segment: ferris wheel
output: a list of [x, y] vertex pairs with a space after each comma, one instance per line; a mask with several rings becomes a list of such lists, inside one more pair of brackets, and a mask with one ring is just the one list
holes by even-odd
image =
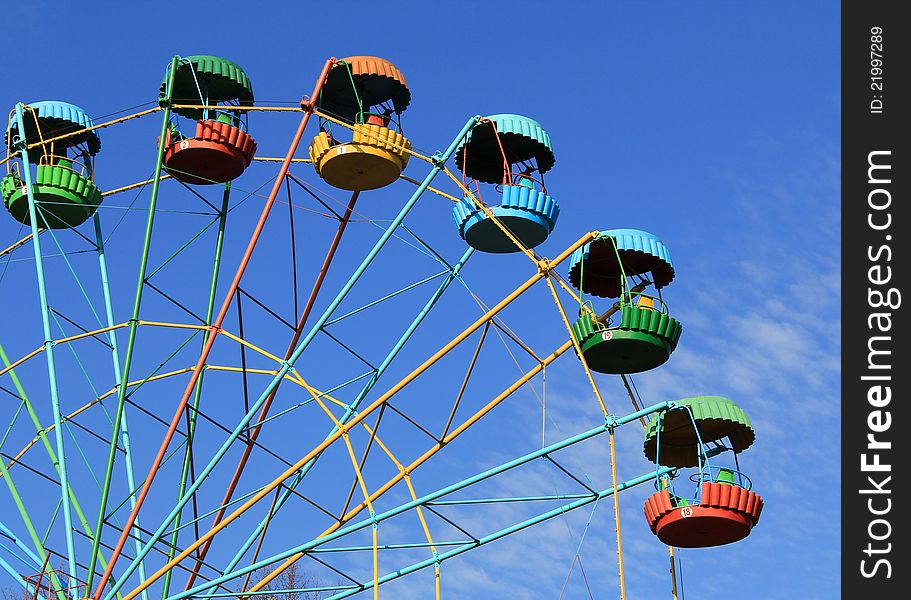
[[[644, 404], [631, 379], [669, 361], [683, 330], [662, 296], [677, 275], [668, 249], [657, 236], [634, 228], [584, 232], [571, 245], [541, 254], [560, 218], [559, 191], [547, 189], [544, 175], [557, 166], [553, 140], [536, 119], [509, 113], [470, 117], [441, 151], [428, 152], [403, 132], [412, 93], [400, 68], [382, 57], [356, 56], [326, 61], [310, 95], [294, 105], [256, 101], [251, 77], [231, 59], [199, 55], [173, 58], [164, 70], [157, 97], [150, 105], [94, 119], [86, 108], [61, 101], [19, 102], [9, 114], [0, 188], [7, 211], [0, 271], [5, 311], [0, 370], [7, 426], [0, 442], [0, 566], [26, 598], [111, 600], [246, 597], [334, 598], [380, 596], [385, 585], [418, 577], [422, 597], [445, 596], [447, 565], [467, 553], [496, 552], [496, 542], [581, 509], [613, 504], [619, 596], [626, 598], [619, 493], [643, 484], [655, 486], [644, 507], [644, 524], [671, 551], [728, 544], [747, 537], [764, 505], [738, 461], [755, 437], [745, 410], [732, 400], [712, 395]], [[547, 422], [547, 371], [564, 356], [589, 390], [592, 427], [516, 444], [534, 412]], [[624, 481], [617, 476], [616, 429], [644, 426], [643, 451], [654, 467]], [[144, 162], [117, 145], [157, 118], [156, 152]], [[610, 478], [597, 482], [576, 457], [606, 438]], [[553, 477], [548, 491], [523, 486], [510, 476], [543, 465]], [[510, 266], [475, 292], [468, 271], [506, 259]], [[274, 145], [258, 121], [285, 119], [272, 129], [292, 138], [283, 157], [267, 155]], [[482, 466], [466, 458], [496, 436], [499, 460]], [[518, 431], [484, 428], [502, 414]], [[510, 399], [524, 393], [542, 402], [510, 407]], [[633, 408], [611, 405], [618, 392]]]

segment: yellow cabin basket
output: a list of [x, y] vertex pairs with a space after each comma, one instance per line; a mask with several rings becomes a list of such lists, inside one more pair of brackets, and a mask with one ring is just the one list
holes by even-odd
[[337, 188], [353, 191], [361, 191], [375, 189], [388, 185], [397, 179], [407, 164], [411, 142], [401, 134], [386, 127], [372, 124], [355, 124], [353, 130], [353, 141], [349, 143], [335, 143], [326, 132], [322, 132], [310, 143], [309, 154], [318, 175], [329, 184]]

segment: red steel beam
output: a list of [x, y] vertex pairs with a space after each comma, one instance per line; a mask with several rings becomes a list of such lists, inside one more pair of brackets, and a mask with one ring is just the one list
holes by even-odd
[[338, 61], [333, 57], [326, 62], [308, 101], [302, 103], [304, 113], [258, 221], [216, 319], [209, 328], [210, 333], [201, 353], [167, 431], [143, 485], [136, 499], [135, 505], [125, 523], [120, 537], [112, 553], [107, 566], [93, 595], [93, 600], [99, 600], [127, 541], [131, 530], [165, 456], [169, 445], [178, 427], [191, 395], [210, 353], [250, 259], [265, 225], [267, 218], [285, 179], [310, 117], [314, 109], [314, 104], [331, 69]]
[[[284, 360], [289, 360], [298, 343], [340, 242], [354, 209], [359, 194], [356, 190], [352, 195], [329, 248], [319, 273], [315, 281], [306, 305], [296, 325], [294, 333], [284, 356]], [[220, 508], [212, 524], [213, 528], [220, 523], [232, 498], [262, 427], [262, 423], [267, 416], [277, 392], [277, 388], [266, 397], [255, 427], [251, 431], [248, 437], [249, 441], [245, 448], [230, 482]], [[193, 585], [212, 542], [211, 537], [200, 549], [197, 555], [196, 562], [188, 579], [185, 590], [190, 589]]]

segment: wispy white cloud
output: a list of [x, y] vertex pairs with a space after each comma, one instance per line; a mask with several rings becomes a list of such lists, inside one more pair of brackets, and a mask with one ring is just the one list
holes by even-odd
[[[748, 540], [723, 548], [681, 551], [687, 592], [703, 598], [744, 584], [745, 579], [788, 598], [797, 587], [821, 598], [837, 589], [838, 534], [839, 394], [840, 295], [837, 205], [826, 200], [826, 194], [835, 195], [837, 169], [824, 157], [806, 167], [813, 173], [774, 182], [757, 182], [745, 176], [736, 183], [743, 190], [740, 214], [754, 228], [742, 228], [724, 269], [717, 270], [717, 262], [692, 265], [674, 286], [672, 307], [686, 327], [679, 347], [666, 366], [633, 378], [645, 404], [699, 394], [719, 394], [734, 398], [748, 413], [757, 432], [757, 443], [741, 457], [741, 465], [767, 503], [762, 520]], [[543, 525], [465, 556], [447, 567], [451, 589], [459, 597], [558, 597], [588, 515], [585, 509], [570, 517]], [[651, 488], [647, 485], [620, 495], [627, 577], [630, 598], [664, 598], [669, 587], [667, 549], [647, 530], [641, 505]], [[548, 371], [548, 442], [589, 428], [600, 422], [595, 399], [571, 356]], [[617, 587], [612, 508], [609, 499], [599, 505], [582, 549], [589, 581], [604, 595]], [[585, 473], [598, 485], [610, 485], [607, 440], [601, 439], [561, 454], [561, 463], [577, 474]], [[631, 424], [617, 433], [620, 476], [634, 476], [649, 468], [641, 449], [642, 429]], [[543, 470], [524, 470], [489, 487], [488, 492], [507, 495], [524, 486], [536, 488], [548, 484]], [[630, 406], [618, 378], [597, 377], [609, 406], [621, 414]], [[527, 432], [527, 445], [540, 444], [540, 412], [529, 409], [514, 426]], [[769, 202], [793, 206], [803, 191], [815, 197], [800, 211], [777, 216], [775, 223], [767, 223]], [[588, 597], [577, 569], [566, 597]], [[498, 518], [520, 519], [525, 513], [516, 508], [497, 507]], [[491, 525], [492, 511], [467, 519], [479, 527]], [[508, 457], [508, 452], [489, 450], [484, 466]]]

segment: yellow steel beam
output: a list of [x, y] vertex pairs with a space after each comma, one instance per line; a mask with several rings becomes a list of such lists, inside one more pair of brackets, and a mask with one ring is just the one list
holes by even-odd
[[[454, 202], [458, 202], [461, 200], [456, 197], [435, 188], [427, 185], [427, 190], [442, 197], [446, 198]], [[404, 175], [405, 174], [401, 174], [399, 178], [415, 185], [421, 185], [422, 182]]]
[[[536, 264], [540, 265], [541, 260], [528, 248], [494, 215], [490, 209], [465, 186], [449, 169], [444, 166], [443, 171], [460, 189], [463, 194], [471, 198], [478, 208], [485, 211], [487, 215], [512, 243]], [[410, 148], [393, 143], [386, 139], [382, 139], [368, 130], [362, 132], [365, 136], [373, 138], [430, 164], [434, 164], [434, 159], [426, 156]], [[355, 126], [316, 110], [318, 116], [330, 122], [348, 129], [353, 130]], [[448, 198], [458, 201], [457, 198], [447, 195]]]
[[567, 317], [554, 285], [553, 284], [549, 275], [545, 280], [565, 326], [571, 342], [579, 359], [588, 380], [598, 401], [598, 402], [605, 418], [610, 414], [603, 400], [603, 398], [588, 366], [580, 345], [573, 334], [571, 324]]
[[460, 189], [464, 196], [471, 198], [477, 208], [485, 212], [486, 216], [497, 226], [518, 249], [536, 264], [540, 264], [541, 260], [537, 257], [533, 251], [527, 247], [496, 217], [491, 209], [478, 197], [467, 188], [447, 167], [442, 170]]
[[[550, 277], [546, 277], [546, 281], [568, 332], [571, 341], [604, 414], [605, 418], [609, 414], [601, 394], [588, 366], [580, 345], [573, 334], [570, 323]], [[613, 499], [617, 548], [618, 569], [621, 600], [626, 600], [625, 577], [622, 547], [622, 541], [619, 504], [619, 494], [615, 493]], [[609, 438], [611, 461], [612, 486], [616, 491], [617, 487], [616, 453], [615, 448], [614, 432], [612, 428], [609, 433]]]
[[[66, 422], [74, 418], [89, 408], [100, 402], [105, 398], [116, 392], [118, 388], [112, 388], [97, 398], [79, 408], [75, 411], [61, 418], [61, 425]], [[173, 376], [190, 371], [193, 367], [190, 367], [161, 374], [144, 379], [131, 381], [127, 383], [127, 388], [137, 385], [146, 381], [151, 381]], [[34, 446], [41, 438], [36, 435], [12, 460], [7, 467], [10, 468], [20, 460], [30, 448]], [[51, 424], [42, 430], [42, 434], [46, 434], [54, 430], [55, 425]]]
[[[405, 472], [412, 473], [443, 448], [529, 381], [572, 347], [572, 342], [568, 340], [499, 395], [464, 422], [455, 430], [429, 449], [405, 468]], [[367, 506], [363, 502], [344, 515], [339, 521], [328, 528], [317, 537], [323, 537], [335, 531], [355, 517]], [[372, 499], [374, 501], [390, 490], [404, 478], [401, 472], [389, 480], [374, 492]], [[305, 555], [298, 553], [289, 558], [277, 568], [284, 570]], [[617, 312], [618, 308], [615, 306], [598, 316], [602, 322]], [[643, 283], [631, 289], [632, 295], [639, 294], [645, 287]], [[246, 591], [256, 591], [255, 587]]]
[[28, 150], [56, 142], [56, 141], [98, 129], [105, 128], [129, 120], [155, 113], [163, 109], [157, 105], [156, 107], [114, 119], [95, 125], [66, 133], [49, 139], [36, 142], [27, 146]]
[[[123, 600], [131, 600], [151, 585], [177, 564], [229, 525], [319, 454], [360, 423], [368, 416], [453, 349], [494, 316], [529, 289], [547, 273], [568, 258], [576, 249], [597, 238], [599, 232], [588, 232], [552, 261], [541, 261], [538, 272], [531, 277], [505, 298], [428, 359], [340, 428], [336, 430], [299, 460], [228, 515], [217, 525], [201, 536], [180, 553], [126, 595]], [[264, 579], [256, 585], [264, 585], [268, 582]], [[261, 588], [254, 586], [250, 591], [255, 591]]]
[[260, 106], [220, 105], [190, 104], [172, 104], [171, 109], [180, 109], [217, 110], [227, 112], [252, 112], [256, 111], [273, 112], [306, 112], [299, 106], [270, 106], [264, 105]]
[[[155, 180], [153, 179], [149, 179], [109, 190], [102, 193], [102, 197], [107, 197], [112, 195], [147, 185]], [[162, 180], [173, 178], [168, 174], [162, 174], [159, 179]]]
[[[27, 243], [32, 237], [31, 233], [9, 246], [0, 252], [0, 257], [4, 256], [8, 254], [17, 248]], [[42, 228], [39, 228], [38, 233], [42, 233], [46, 229]]]
[[[619, 501], [619, 493], [613, 493], [614, 505], [615, 528], [617, 547], [618, 570], [620, 587], [620, 592], [621, 600], [626, 600], [625, 578], [622, 547], [622, 539], [620, 522]], [[611, 462], [612, 487], [616, 490], [617, 478], [615, 437], [613, 427], [609, 432], [609, 439]]]
[[[252, 159], [255, 161], [268, 162], [282, 162], [286, 160], [285, 158], [273, 157], [260, 157], [256, 156]], [[312, 163], [312, 160], [308, 158], [292, 158], [291, 161], [293, 163]]]

